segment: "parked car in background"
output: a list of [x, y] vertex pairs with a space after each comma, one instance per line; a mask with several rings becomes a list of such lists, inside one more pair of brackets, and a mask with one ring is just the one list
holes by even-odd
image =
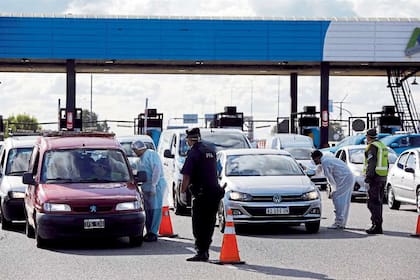
[[139, 246], [143, 243], [143, 234], [145, 219], [144, 208], [141, 193], [138, 188], [136, 179], [133, 175], [126, 156], [122, 148], [112, 134], [106, 133], [84, 133], [62, 131], [39, 137], [34, 147], [27, 172], [23, 174], [23, 183], [28, 185], [25, 195], [26, 236], [36, 238], [37, 247], [44, 247], [50, 239], [81, 237], [93, 238], [100, 237], [118, 237], [129, 236], [130, 245]]
[[221, 200], [218, 215], [219, 228], [222, 232], [225, 226], [227, 210], [232, 208], [234, 225], [242, 225], [280, 224], [297, 225], [304, 224], [308, 233], [315, 233], [319, 231], [321, 215], [321, 204], [320, 193], [318, 189], [304, 172], [294, 158], [287, 151], [268, 149], [230, 149], [217, 152], [217, 158], [219, 171], [219, 184], [225, 188], [225, 197]]
[[22, 179], [23, 173], [27, 171], [30, 157], [36, 138], [32, 136], [20, 136], [18, 137], [10, 137], [5, 140], [4, 143], [3, 149], [0, 149], [0, 217], [2, 229], [11, 229], [13, 221], [25, 221], [24, 208], [24, 196], [26, 188], [26, 185], [22, 183]]
[[[168, 129], [163, 131], [160, 137], [157, 151], [161, 158], [163, 165], [164, 175], [168, 185], [168, 191], [164, 198], [164, 204], [166, 203], [173, 207], [176, 214], [184, 214], [188, 213], [191, 206], [191, 197], [189, 192], [181, 194], [180, 190], [182, 179], [182, 175], [180, 172], [183, 166], [189, 148], [186, 141], [186, 128], [182, 129]], [[248, 139], [245, 135], [242, 130], [237, 129], [215, 128], [200, 128], [202, 141], [208, 143], [214, 147], [216, 151], [234, 148], [243, 148], [250, 149], [251, 145]], [[181, 199], [181, 195], [186, 195], [185, 199]], [[181, 202], [183, 200], [187, 201], [186, 205]]]
[[[355, 182], [352, 194], [352, 199], [361, 198], [367, 198], [367, 186], [365, 182], [364, 183], [365, 177], [363, 174], [363, 169], [365, 157], [365, 153], [366, 145], [352, 145], [346, 146], [340, 148], [336, 151], [335, 156], [345, 162], [353, 174], [355, 178]], [[388, 161], [391, 168], [397, 159], [397, 155], [392, 149], [388, 148]], [[331, 187], [327, 187], [327, 194], [330, 199], [331, 197]]]
[[420, 147], [420, 134], [394, 134], [396, 135], [392, 135], [382, 138], [381, 140], [385, 145], [393, 149], [398, 155], [402, 153], [404, 151], [411, 148]]
[[131, 165], [133, 165], [138, 158], [137, 156], [132, 149], [131, 146], [132, 143], [138, 140], [140, 140], [145, 143], [146, 147], [149, 149], [156, 150], [156, 148], [152, 138], [148, 135], [132, 135], [130, 136], [121, 136], [117, 137], [118, 142], [120, 143], [126, 154], [129, 160]]
[[416, 205], [417, 212], [420, 213], [420, 148], [413, 148], [404, 151], [401, 153], [393, 166], [389, 171], [386, 184], [387, 202], [389, 208], [399, 210], [401, 203], [413, 204]]
[[[335, 154], [338, 149], [345, 146], [366, 144], [366, 137], [365, 133], [362, 133], [354, 135], [348, 136], [343, 139], [334, 146], [332, 147], [320, 149], [323, 153], [326, 152], [330, 152], [334, 154]], [[378, 139], [382, 139], [382, 138], [390, 135], [392, 134], [386, 133], [378, 133]]]
[[290, 153], [301, 165], [305, 170], [313, 170], [316, 174], [310, 178], [320, 189], [326, 189], [328, 183], [326, 178], [321, 168], [316, 166], [311, 158], [311, 154], [315, 149], [312, 138], [308, 136], [296, 134], [284, 134], [278, 133], [268, 138], [264, 144], [264, 148], [284, 150]]

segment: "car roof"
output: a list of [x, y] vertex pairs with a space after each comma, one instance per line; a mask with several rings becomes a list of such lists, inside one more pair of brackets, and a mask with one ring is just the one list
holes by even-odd
[[131, 135], [121, 136], [117, 136], [117, 140], [120, 142], [132, 142], [138, 140], [150, 142], [153, 142], [153, 139], [148, 135], [141, 134], [137, 135]]
[[44, 149], [50, 150], [59, 149], [67, 149], [84, 147], [95, 148], [112, 148], [121, 149], [121, 146], [117, 140], [115, 139], [114, 134], [106, 133], [90, 133], [86, 132], [80, 133], [75, 132], [73, 133], [62, 133], [47, 135], [40, 137], [38, 142], [40, 142]]
[[232, 149], [222, 150], [217, 153], [223, 153], [227, 155], [248, 155], [267, 154], [273, 154], [286, 155], [290, 156], [291, 154], [288, 152], [284, 150], [272, 149], [265, 149], [252, 148], [248, 149]]
[[10, 137], [5, 139], [3, 144], [5, 148], [12, 148], [29, 147], [33, 147], [35, 143], [39, 136], [17, 136], [13, 137]]

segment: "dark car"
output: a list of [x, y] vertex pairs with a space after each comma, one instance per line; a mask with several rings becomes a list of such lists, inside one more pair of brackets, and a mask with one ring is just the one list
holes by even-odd
[[82, 133], [60, 132], [40, 137], [36, 143], [31, 158], [28, 171], [23, 177], [23, 182], [28, 185], [25, 195], [26, 233], [28, 237], [36, 237], [37, 247], [43, 247], [49, 239], [57, 239], [79, 237], [119, 237], [128, 236], [131, 244], [135, 246], [141, 246], [143, 239], [143, 232], [145, 217], [141, 193], [138, 188], [136, 179], [133, 175], [126, 156], [121, 146], [112, 134], [98, 133]]

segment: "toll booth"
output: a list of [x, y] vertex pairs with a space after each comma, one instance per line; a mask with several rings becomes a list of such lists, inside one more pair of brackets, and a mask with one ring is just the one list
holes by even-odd
[[4, 116], [0, 115], [0, 141], [3, 141], [4, 139], [4, 128], [3, 117]]
[[235, 128], [243, 130], [244, 120], [244, 116], [242, 112], [237, 112], [237, 108], [234, 106], [227, 106], [224, 108], [224, 112], [214, 114], [214, 119], [212, 125], [212, 127], [219, 128]]
[[402, 129], [402, 124], [400, 116], [398, 116], [395, 110], [395, 106], [383, 106], [382, 111], [378, 112], [371, 112], [367, 113], [368, 124], [368, 128], [378, 128], [378, 133], [388, 133], [392, 134]]
[[322, 148], [320, 146], [320, 138], [319, 117], [317, 116], [316, 107], [314, 106], [305, 106], [303, 112], [299, 113], [300, 116], [298, 120], [299, 134], [308, 136], [312, 138], [315, 146], [318, 148]]
[[66, 110], [66, 108], [60, 108], [59, 117], [59, 129], [61, 130], [74, 131], [82, 131], [83, 127], [83, 121], [82, 116], [83, 118], [82, 109], [80, 108], [75, 108], [75, 112], [74, 113]]
[[163, 127], [163, 113], [158, 113], [156, 109], [146, 109], [145, 112], [138, 115], [137, 124], [137, 134], [146, 134], [150, 136], [153, 140], [155, 144], [156, 148], [157, 147], [159, 140]]
[[382, 133], [388, 133], [392, 134], [402, 129], [402, 124], [401, 119], [400, 117], [396, 115], [395, 106], [383, 106], [381, 115], [379, 118], [379, 123], [378, 121], [379, 128], [379, 132]]
[[290, 130], [289, 125], [290, 122], [288, 117], [285, 118], [277, 117], [277, 133], [289, 133]]

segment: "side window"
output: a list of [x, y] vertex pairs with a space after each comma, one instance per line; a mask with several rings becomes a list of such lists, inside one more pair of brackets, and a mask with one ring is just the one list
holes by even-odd
[[408, 153], [404, 153], [406, 154], [402, 154], [399, 159], [397, 163], [398, 168], [403, 169], [404, 169], [404, 166], [408, 156]]
[[410, 155], [408, 157], [406, 165], [406, 168], [411, 168], [415, 169], [416, 165], [416, 161], [415, 156], [413, 153], [410, 153]]
[[2, 151], [1, 155], [0, 156], [1, 156], [0, 161], [0, 173], [2, 173], [3, 168], [5, 160], [5, 153], [6, 155], [5, 149], [0, 150]]
[[342, 151], [343, 150], [338, 150], [335, 156], [336, 158], [340, 158]]
[[398, 145], [399, 143], [399, 147], [405, 147], [409, 145], [409, 141], [408, 137], [404, 137], [400, 139]]
[[345, 151], [343, 150], [341, 154], [340, 158], [343, 162], [347, 162], [347, 156]]
[[177, 140], [176, 134], [173, 134], [173, 136], [171, 138], [170, 146], [171, 154], [175, 154], [177, 151], [176, 147], [177, 148], [176, 142]]
[[410, 146], [420, 146], [420, 137], [418, 136], [411, 136], [410, 139]]

